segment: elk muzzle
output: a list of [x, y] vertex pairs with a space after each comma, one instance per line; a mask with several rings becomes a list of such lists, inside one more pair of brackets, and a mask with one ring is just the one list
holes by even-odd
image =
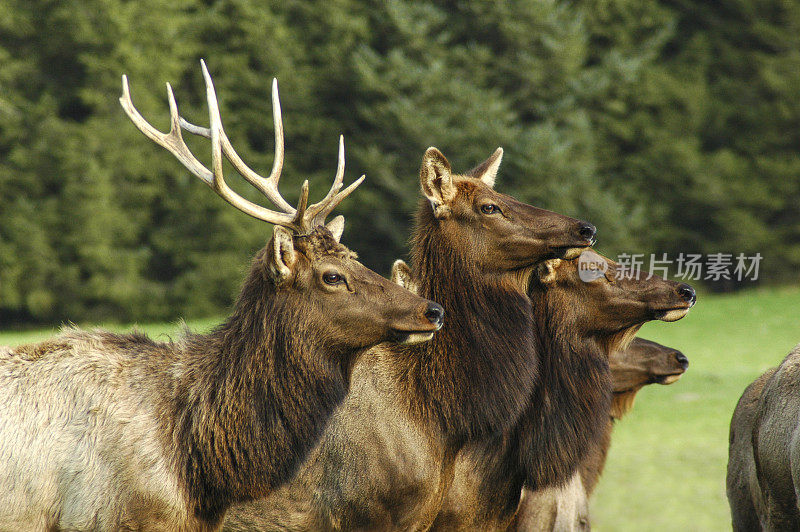
[[674, 308], [662, 310], [658, 311], [656, 318], [662, 321], [669, 322], [676, 321], [684, 317], [694, 305], [696, 302], [696, 292], [691, 286], [685, 283], [678, 283], [675, 290], [679, 301]]
[[593, 246], [596, 242], [596, 235], [597, 231], [594, 225], [585, 221], [578, 221], [575, 229], [574, 242], [566, 245], [558, 246], [553, 247], [553, 258], [569, 260], [576, 259], [586, 249]]
[[444, 321], [444, 317], [445, 311], [439, 304], [428, 300], [416, 313], [416, 319], [409, 323], [395, 326], [392, 331], [392, 342], [411, 344], [423, 342], [431, 340], [435, 332], [442, 328]]

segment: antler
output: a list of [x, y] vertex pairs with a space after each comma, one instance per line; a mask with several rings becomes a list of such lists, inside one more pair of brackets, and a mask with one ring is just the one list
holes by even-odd
[[[208, 185], [219, 195], [236, 208], [258, 219], [287, 227], [300, 234], [306, 234], [319, 225], [324, 225], [327, 217], [335, 207], [364, 181], [363, 175], [341, 192], [344, 174], [344, 140], [340, 135], [337, 172], [329, 192], [320, 202], [308, 206], [308, 180], [303, 183], [297, 207], [293, 207], [283, 199], [278, 189], [284, 154], [284, 139], [277, 80], [273, 80], [272, 97], [275, 137], [275, 157], [271, 174], [265, 178], [248, 167], [236, 152], [223, 129], [216, 95], [211, 77], [203, 60], [200, 61], [205, 82], [210, 122], [210, 127], [206, 128], [192, 124], [180, 116], [171, 86], [167, 83], [171, 122], [169, 133], [162, 133], [147, 122], [133, 105], [126, 75], [121, 76], [123, 93], [120, 102], [127, 115], [143, 134], [171, 153], [192, 173]], [[222, 169], [222, 158], [223, 154], [242, 177], [259, 190], [281, 210], [274, 211], [256, 204], [236, 194], [225, 182]], [[182, 137], [181, 128], [191, 133], [211, 139], [212, 149], [212, 171], [205, 167], [190, 151]], [[330, 223], [340, 231], [342, 220], [338, 217]]]

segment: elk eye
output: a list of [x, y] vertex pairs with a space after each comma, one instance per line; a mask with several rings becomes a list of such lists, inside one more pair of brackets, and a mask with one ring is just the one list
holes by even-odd
[[480, 209], [482, 213], [487, 215], [496, 214], [501, 212], [500, 208], [497, 205], [493, 204], [485, 204], [480, 207]]
[[344, 279], [342, 275], [337, 273], [329, 272], [324, 274], [323, 274], [322, 278], [325, 283], [331, 285], [336, 285], [342, 283]]

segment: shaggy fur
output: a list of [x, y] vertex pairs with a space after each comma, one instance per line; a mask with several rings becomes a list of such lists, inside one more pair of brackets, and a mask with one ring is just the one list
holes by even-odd
[[[415, 346], [381, 346], [354, 366], [351, 392], [334, 415], [325, 434], [295, 479], [265, 500], [235, 507], [226, 519], [225, 530], [387, 530], [425, 530], [430, 526], [451, 483], [455, 456], [464, 443], [510, 427], [519, 416], [537, 378], [537, 357], [530, 301], [526, 294], [531, 263], [591, 243], [579, 235], [581, 222], [519, 203], [490, 189], [487, 175], [458, 176], [450, 173], [449, 164], [437, 150], [429, 149], [422, 163], [421, 184], [426, 197], [419, 207], [412, 245], [412, 257], [419, 293], [425, 297], [438, 297], [446, 312], [447, 322], [430, 344]], [[492, 182], [499, 162], [498, 152], [477, 171], [491, 174]], [[490, 203], [501, 205], [505, 213], [481, 214], [480, 206]]]
[[578, 278], [577, 261], [552, 261], [541, 268], [530, 292], [541, 356], [540, 379], [529, 396], [529, 403], [517, 424], [502, 436], [473, 444], [464, 450], [458, 458], [454, 483], [433, 528], [437, 530], [505, 530], [518, 508], [522, 486], [535, 490], [566, 483], [595, 446], [607, 443], [607, 429], [612, 405], [612, 383], [608, 362], [610, 354], [625, 348], [641, 325], [671, 309], [687, 309], [692, 305], [680, 297], [679, 290], [682, 285], [659, 278], [614, 280], [617, 265], [587, 250], [583, 255], [606, 260], [608, 264], [608, 275], [587, 283]]
[[[432, 342], [419, 348], [398, 347], [394, 378], [405, 388], [403, 396], [412, 415], [455, 439], [471, 439], [505, 429], [516, 420], [525, 405], [524, 398], [536, 381], [536, 361], [530, 302], [525, 294], [526, 285], [512, 275], [483, 275], [460, 251], [460, 246], [454, 245], [433, 218], [431, 211], [423, 206], [415, 233], [412, 257], [413, 270], [419, 272], [419, 293], [425, 297], [436, 297], [447, 310], [448, 324]], [[439, 276], [434, 272], [449, 272]]]
[[614, 401], [604, 433], [589, 450], [578, 470], [564, 486], [549, 487], [535, 491], [524, 488], [516, 515], [509, 529], [519, 532], [575, 531], [590, 530], [590, 523], [588, 509], [588, 501], [604, 468], [615, 421], [627, 414], [633, 404], [633, 397], [643, 386], [654, 383], [671, 384], [679, 379], [688, 366], [688, 360], [677, 350], [636, 337], [628, 348], [611, 354], [609, 364], [612, 376]]
[[[345, 395], [347, 374], [354, 359], [367, 348], [411, 327], [420, 330], [429, 302], [397, 286], [358, 264], [347, 249], [337, 243], [327, 229], [319, 228], [309, 236], [295, 237], [291, 284], [278, 289], [273, 283], [270, 266], [275, 259], [270, 245], [256, 257], [230, 319], [208, 335], [188, 335], [176, 342], [156, 342], [139, 333], [123, 335], [67, 329], [53, 340], [0, 353], [0, 529], [117, 530], [203, 530], [216, 528], [230, 503], [264, 495], [289, 478], [322, 431], [329, 414]], [[323, 292], [317, 286], [320, 266], [338, 269], [359, 297], [342, 288]]]

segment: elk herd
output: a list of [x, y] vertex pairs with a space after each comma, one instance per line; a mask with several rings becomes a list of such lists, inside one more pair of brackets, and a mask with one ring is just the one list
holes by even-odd
[[[154, 341], [144, 335], [67, 328], [49, 341], [0, 350], [0, 530], [470, 530], [565, 531], [589, 529], [588, 500], [603, 470], [614, 424], [632, 408], [635, 394], [648, 383], [671, 384], [689, 367], [681, 352], [634, 336], [648, 320], [676, 321], [686, 315], [697, 299], [691, 286], [644, 273], [621, 275], [619, 265], [593, 251], [596, 230], [592, 224], [532, 206], [494, 190], [503, 149], [469, 171], [459, 174], [436, 147], [424, 152], [420, 170], [421, 196], [410, 241], [410, 264], [396, 261], [390, 281], [363, 266], [341, 240], [345, 220], [331, 211], [361, 184], [363, 176], [344, 189], [344, 144], [340, 136], [338, 164], [331, 188], [320, 202], [309, 205], [309, 183], [304, 182], [295, 207], [277, 191], [283, 162], [283, 128], [276, 81], [272, 88], [276, 156], [271, 173], [263, 178], [243, 162], [224, 131], [212, 79], [202, 63], [210, 125], [197, 127], [181, 117], [169, 84], [170, 129], [166, 134], [151, 126], [134, 107], [125, 75], [120, 103], [135, 126], [235, 208], [274, 226], [270, 241], [254, 257], [230, 316], [208, 334], [185, 332], [175, 341]], [[730, 438], [740, 466], [729, 472], [729, 493], [743, 530], [750, 530], [752, 508], [771, 529], [799, 529], [794, 486], [799, 487], [800, 402], [793, 386], [800, 350], [750, 388], [738, 407]], [[273, 204], [265, 208], [233, 192], [223, 177], [224, 160]], [[183, 134], [205, 137], [211, 144], [210, 169], [187, 148]], [[602, 273], [587, 280], [578, 267], [585, 260], [602, 265]]]

